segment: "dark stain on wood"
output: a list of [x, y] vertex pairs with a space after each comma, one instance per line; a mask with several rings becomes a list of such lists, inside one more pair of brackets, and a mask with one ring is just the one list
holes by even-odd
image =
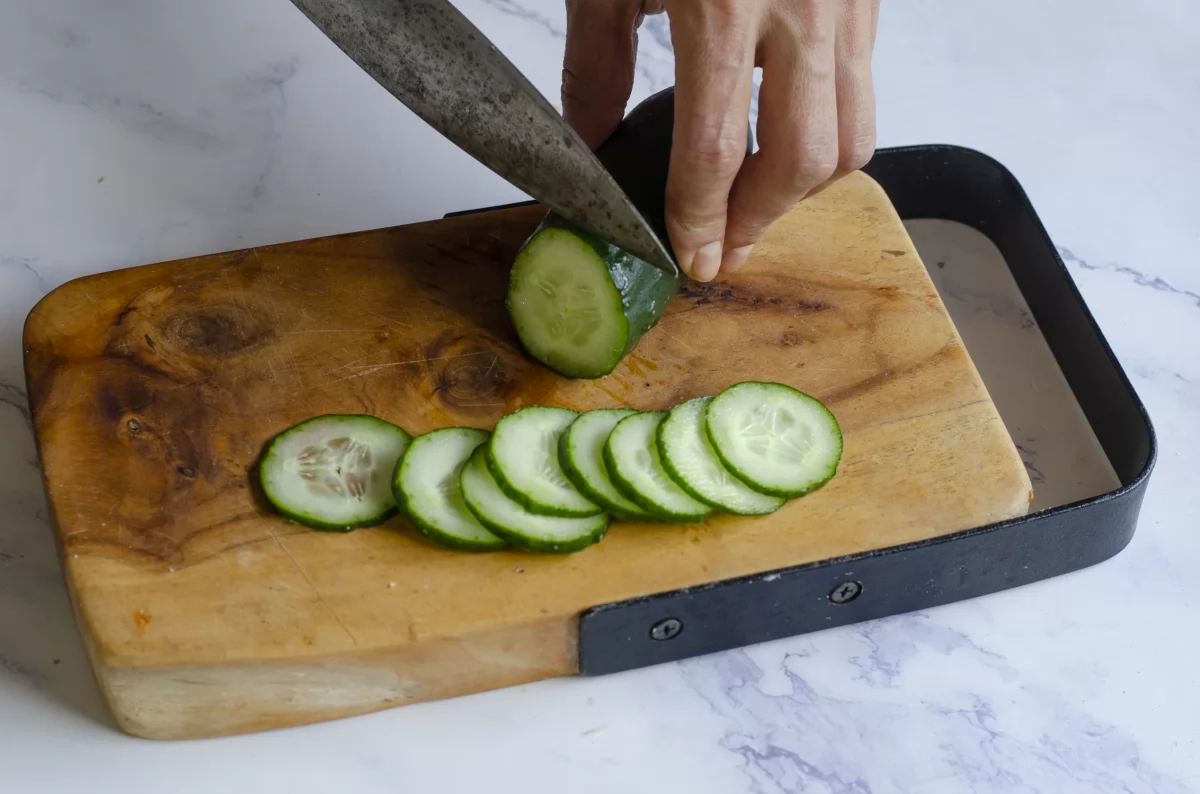
[[725, 309], [742, 309], [766, 307], [778, 310], [811, 313], [830, 311], [835, 307], [824, 300], [813, 299], [760, 292], [752, 286], [743, 282], [735, 286], [717, 282], [701, 282], [688, 280], [680, 288], [679, 297], [697, 306], [711, 305]]
[[426, 362], [432, 377], [432, 396], [447, 410], [475, 414], [496, 414], [507, 409], [518, 395], [529, 395], [532, 386], [536, 387], [540, 378], [544, 387], [536, 390], [543, 393], [553, 386], [548, 382], [552, 376], [532, 364], [523, 352], [486, 333], [454, 331], [443, 334], [426, 350]]
[[273, 330], [262, 312], [253, 312], [239, 306], [225, 304], [188, 309], [169, 315], [159, 323], [160, 333], [167, 343], [201, 355], [219, 357], [235, 354], [252, 348], [259, 347], [273, 339]]

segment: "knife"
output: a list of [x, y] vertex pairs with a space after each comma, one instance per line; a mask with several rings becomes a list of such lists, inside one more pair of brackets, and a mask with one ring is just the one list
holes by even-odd
[[670, 250], [609, 172], [549, 102], [486, 37], [447, 0], [291, 0], [319, 29], [376, 81], [440, 133], [503, 178], [570, 221], [671, 274], [679, 272]]

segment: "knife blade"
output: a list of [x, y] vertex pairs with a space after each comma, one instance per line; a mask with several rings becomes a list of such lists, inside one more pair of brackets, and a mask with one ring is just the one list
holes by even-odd
[[447, 0], [292, 0], [304, 15], [378, 83], [449, 140], [522, 191], [574, 223], [669, 273], [679, 272], [669, 249], [608, 171], [550, 103], [488, 39]]

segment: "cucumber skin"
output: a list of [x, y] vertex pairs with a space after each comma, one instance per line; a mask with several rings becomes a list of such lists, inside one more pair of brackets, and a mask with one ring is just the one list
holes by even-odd
[[[603, 457], [611, 479], [619, 491], [628, 499], [636, 504], [644, 510], [657, 518], [659, 522], [685, 524], [702, 523], [713, 517], [717, 511], [710, 508], [706, 514], [700, 516], [679, 514], [667, 511], [643, 499], [619, 474], [615, 459], [612, 453], [610, 445], [606, 443], [603, 450]], [[706, 502], [696, 500], [707, 506]]]
[[276, 502], [271, 502], [273, 508], [283, 517], [306, 528], [318, 531], [334, 533], [347, 533], [355, 530], [379, 526], [395, 517], [399, 511], [398, 507], [390, 508], [379, 518], [348, 524], [335, 524], [321, 521], [281, 507]]
[[[347, 533], [358, 529], [369, 528], [381, 525], [399, 514], [399, 499], [396, 507], [391, 508], [375, 518], [348, 524], [336, 524], [322, 521], [291, 510], [276, 502], [269, 494], [264, 484], [261, 471], [271, 457], [276, 443], [282, 436], [318, 420], [348, 416], [360, 417], [360, 415], [324, 414], [309, 419], [282, 431], [271, 438], [264, 447], [264, 453], [257, 467], [259, 474], [259, 486], [264, 496], [275, 510], [284, 518], [313, 530], [338, 533]], [[409, 447], [414, 437], [398, 426], [373, 416], [366, 417], [401, 430], [409, 437]]]
[[[742, 516], [758, 516], [767, 515], [776, 512], [784, 506], [786, 502], [782, 503], [775, 509], [763, 512], [751, 512], [732, 510], [727, 506], [714, 503], [689, 486], [674, 467], [667, 456], [662, 429], [666, 422], [666, 419], [660, 424], [655, 436], [655, 443], [658, 449], [660, 460], [664, 468], [673, 482], [694, 499], [711, 507], [716, 511]], [[735, 477], [750, 489], [748, 484], [730, 470], [730, 474]], [[723, 459], [718, 455], [718, 459], [724, 464]], [[707, 436], [706, 425], [704, 431]]]
[[607, 521], [600, 525], [597, 532], [571, 542], [565, 542], [537, 541], [511, 533], [503, 527], [488, 520], [480, 514], [472, 511], [478, 521], [490, 532], [502, 538], [514, 547], [534, 553], [565, 554], [576, 552], [595, 544], [605, 536], [611, 522]]
[[502, 538], [499, 544], [465, 542], [460, 538], [446, 534], [421, 519], [409, 510], [406, 498], [399, 486], [399, 478], [400, 468], [412, 447], [411, 443], [397, 463], [392, 476], [392, 491], [400, 512], [413, 526], [420, 535], [440, 546], [454, 550], [474, 552], [485, 552], [503, 549], [507, 544]]
[[644, 523], [660, 521], [659, 516], [649, 513], [638, 515], [616, 507], [601, 493], [590, 485], [582, 474], [571, 462], [567, 453], [567, 435], [565, 431], [559, 438], [560, 464], [568, 478], [584, 496], [601, 506], [604, 511], [618, 521], [633, 523], [640, 522]]
[[576, 552], [595, 544], [605, 537], [612, 520], [600, 524], [597, 532], [570, 542], [537, 541], [516, 534], [509, 531], [504, 527], [490, 521], [480, 514], [472, 510], [472, 514], [488, 531], [503, 539], [513, 547], [529, 552], [547, 554], [567, 554]]
[[[589, 246], [604, 263], [614, 287], [620, 296], [626, 328], [624, 349], [614, 355], [611, 366], [565, 372], [536, 356], [521, 342], [526, 353], [559, 374], [572, 379], [595, 379], [610, 374], [636, 346], [643, 336], [660, 321], [670, 301], [679, 291], [684, 277], [679, 272], [671, 275], [586, 231], [551, 211], [521, 247], [521, 252], [545, 229], [559, 229], [570, 233]], [[514, 325], [516, 325], [511, 298], [515, 279], [511, 278], [506, 305]]]
[[837, 436], [837, 458], [827, 476], [803, 489], [794, 490], [771, 488], [761, 486], [748, 479], [745, 474], [733, 465], [721, 452], [710, 429], [706, 418], [704, 428], [715, 453], [729, 472], [740, 480], [750, 489], [768, 495], [790, 499], [799, 498], [819, 490], [835, 476], [839, 467], [844, 450], [844, 440], [836, 417], [825, 404], [810, 395], [786, 385], [775, 382], [751, 381], [744, 381], [733, 385], [740, 386], [749, 384], [753, 385], [779, 387], [790, 389], [817, 403], [830, 418]]

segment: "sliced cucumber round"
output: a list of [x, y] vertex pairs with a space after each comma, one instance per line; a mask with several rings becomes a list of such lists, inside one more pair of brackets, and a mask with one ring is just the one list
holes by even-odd
[[656, 441], [656, 433], [659, 425], [667, 416], [666, 412], [659, 411], [634, 414], [619, 421], [610, 434], [604, 446], [604, 461], [614, 483], [625, 495], [644, 509], [664, 520], [682, 522], [696, 522], [706, 520], [715, 512], [710, 506], [695, 499], [673, 481], [662, 466]]
[[363, 415], [324, 415], [308, 420], [280, 433], [270, 441], [259, 466], [260, 481], [266, 498], [282, 515], [311, 528], [330, 531], [346, 531], [380, 524], [396, 513], [397, 504], [390, 488], [390, 474], [411, 441], [411, 436], [401, 428], [375, 417]]
[[761, 515], [775, 512], [787, 502], [784, 498], [762, 494], [750, 488], [727, 470], [713, 449], [706, 433], [704, 419], [711, 397], [700, 397], [675, 406], [658, 428], [657, 439], [660, 456], [665, 469], [675, 482], [696, 499], [729, 513], [741, 515]]
[[609, 515], [602, 514], [584, 518], [569, 518], [548, 516], [531, 513], [511, 498], [498, 486], [487, 465], [485, 449], [479, 447], [472, 455], [461, 475], [461, 488], [466, 505], [484, 527], [518, 547], [534, 552], [565, 553], [577, 551], [595, 543], [603, 537], [609, 524]]
[[638, 412], [632, 409], [599, 409], [580, 414], [560, 437], [560, 462], [567, 477], [584, 495], [620, 520], [633, 521], [651, 520], [655, 517], [621, 494], [611, 480], [604, 462], [603, 453], [604, 445], [613, 428], [621, 420]]
[[715, 451], [726, 468], [756, 491], [786, 498], [801, 496], [819, 488], [835, 475], [842, 453], [843, 439], [834, 415], [818, 400], [791, 387], [777, 383], [743, 382], [728, 388], [713, 399], [706, 412], [706, 431]]
[[514, 412], [497, 422], [487, 448], [487, 464], [498, 485], [513, 499], [530, 512], [548, 516], [571, 517], [586, 517], [601, 514], [602, 508], [585, 497], [566, 477], [561, 466], [558, 453], [560, 436], [579, 415], [577, 411], [555, 407], [531, 406]]
[[486, 443], [489, 433], [473, 428], [450, 427], [432, 431], [414, 439], [396, 467], [392, 485], [396, 500], [419, 532], [438, 544], [452, 548], [471, 551], [489, 551], [505, 546], [505, 541], [486, 529], [466, 506], [461, 490], [461, 474], [472, 453]]

